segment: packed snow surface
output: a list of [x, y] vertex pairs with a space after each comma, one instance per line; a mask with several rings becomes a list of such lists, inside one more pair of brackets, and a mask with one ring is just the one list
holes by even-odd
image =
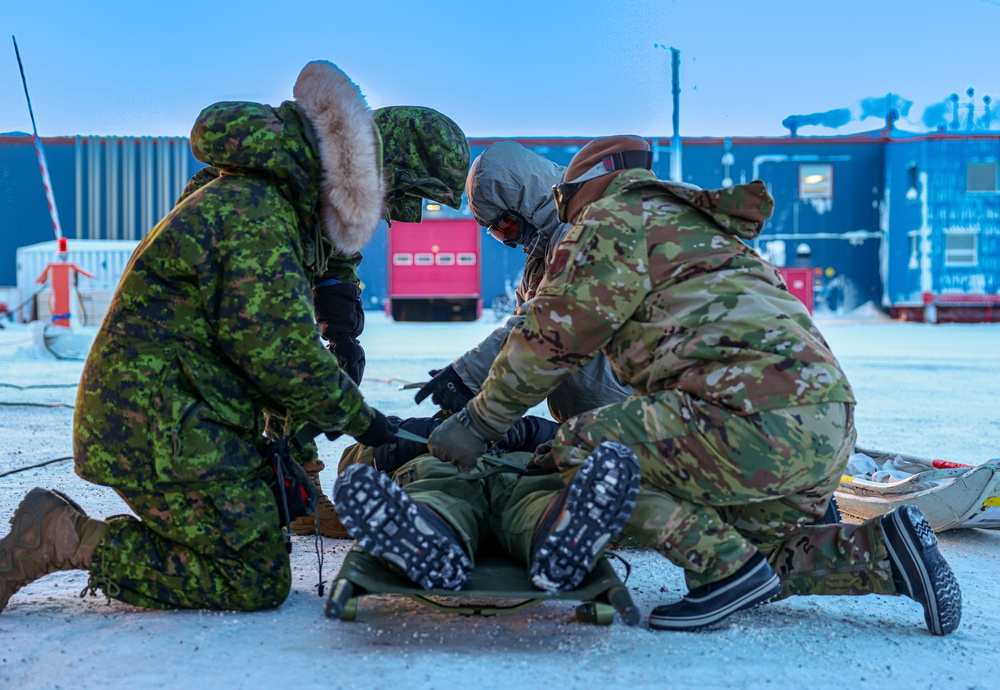
[[[654, 552], [623, 551], [632, 568], [627, 584], [644, 617], [639, 627], [590, 625], [573, 621], [574, 602], [548, 602], [511, 615], [483, 618], [436, 612], [404, 597], [369, 596], [360, 600], [355, 622], [326, 619], [315, 589], [318, 566], [311, 538], [295, 537], [292, 595], [279, 609], [260, 613], [143, 610], [101, 597], [79, 598], [87, 576], [79, 571], [53, 574], [21, 590], [0, 616], [0, 689], [49, 688], [365, 688], [689, 688], [996, 688], [1000, 669], [996, 640], [1000, 625], [1000, 531], [968, 530], [939, 534], [942, 551], [957, 574], [964, 596], [963, 620], [957, 632], [941, 639], [927, 633], [920, 606], [906, 597], [797, 597], [734, 616], [721, 629], [698, 633], [673, 633], [648, 630], [644, 619], [655, 605], [672, 601], [686, 592], [680, 571]], [[859, 446], [976, 464], [1000, 455], [1000, 325], [925, 325], [861, 318], [820, 322], [821, 329], [848, 374], [858, 399]], [[399, 391], [401, 383], [420, 381], [487, 335], [498, 323], [488, 314], [476, 323], [397, 323], [371, 312], [362, 340], [369, 360], [361, 391], [379, 410], [404, 417], [432, 415], [431, 403], [413, 404], [413, 391]], [[40, 347], [27, 326], [8, 323], [0, 333], [0, 403], [74, 403], [76, 388], [16, 388], [46, 384], [77, 384], [83, 362], [57, 359]], [[65, 406], [13, 406], [0, 404], [0, 474], [71, 454], [72, 410]], [[0, 477], [0, 524], [2, 528], [24, 494], [34, 486], [59, 488], [99, 518], [128, 511], [114, 491], [77, 479], [68, 460]], [[321, 441], [324, 486], [332, 488], [340, 455], [349, 438], [334, 442]], [[331, 581], [351, 543], [326, 539], [323, 578]]]

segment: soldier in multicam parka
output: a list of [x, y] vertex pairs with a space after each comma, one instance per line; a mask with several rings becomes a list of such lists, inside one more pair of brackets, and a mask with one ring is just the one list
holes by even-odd
[[625, 533], [654, 548], [684, 570], [690, 592], [679, 601], [653, 609], [650, 627], [692, 631], [718, 623], [734, 612], [789, 594], [904, 594], [921, 603], [930, 632], [944, 635], [958, 627], [962, 607], [958, 586], [920, 509], [908, 506], [861, 525], [819, 524], [854, 446], [853, 395], [842, 370], [802, 304], [788, 293], [777, 270], [743, 242], [756, 237], [774, 206], [762, 181], [709, 192], [684, 184], [657, 180], [651, 172], [648, 145], [636, 136], [596, 139], [578, 152], [553, 193], [562, 218], [576, 224], [560, 244], [522, 324], [510, 333], [479, 394], [432, 433], [428, 446], [435, 455], [465, 469], [524, 412], [602, 349], [620, 378], [638, 390], [630, 400], [579, 415], [561, 425], [548, 455], [533, 458], [532, 466], [550, 465], [569, 478], [594, 449], [613, 438], [638, 455], [643, 485]]
[[[256, 610], [280, 606], [290, 589], [290, 566], [264, 456], [260, 421], [265, 410], [309, 423], [323, 431], [346, 433], [371, 446], [393, 440], [395, 425], [365, 402], [358, 388], [320, 341], [313, 303], [313, 276], [324, 271], [328, 254], [354, 255], [372, 235], [386, 205], [390, 213], [413, 210], [404, 190], [424, 193], [428, 180], [397, 180], [393, 169], [381, 170], [381, 141], [372, 113], [355, 85], [330, 62], [312, 62], [303, 69], [294, 88], [295, 100], [276, 107], [242, 102], [220, 102], [201, 112], [190, 139], [195, 155], [222, 173], [183, 200], [145, 237], [131, 259], [85, 365], [75, 410], [74, 451], [77, 473], [85, 479], [114, 488], [139, 517], [117, 516], [105, 521], [89, 518], [76, 502], [56, 491], [33, 489], [14, 512], [11, 532], [0, 543], [0, 611], [19, 588], [54, 570], [89, 569], [89, 586], [116, 599], [142, 607]], [[437, 154], [416, 149], [399, 152], [399, 164], [410, 156]]]

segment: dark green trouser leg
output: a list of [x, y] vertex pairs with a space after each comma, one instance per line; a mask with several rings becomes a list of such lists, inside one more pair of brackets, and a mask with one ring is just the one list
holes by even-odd
[[405, 464], [392, 476], [414, 500], [433, 510], [453, 528], [462, 542], [469, 557], [473, 559], [480, 542], [488, 533], [489, 526], [488, 521], [489, 509], [485, 480], [479, 479], [470, 480], [457, 478], [460, 474], [458, 468], [429, 454], [420, 456]]
[[238, 481], [179, 484], [161, 493], [117, 490], [141, 519], [119, 516], [111, 519], [108, 533], [96, 551], [91, 570], [91, 582], [113, 598], [142, 607], [159, 609], [196, 608], [215, 610], [259, 610], [277, 607], [287, 598], [291, 580], [289, 558], [282, 538], [273, 495], [263, 480], [253, 477]]
[[531, 556], [530, 548], [536, 527], [549, 504], [565, 489], [564, 477], [557, 473], [544, 475], [516, 477], [516, 481], [510, 480], [514, 475], [503, 475], [509, 479], [505, 483], [495, 482], [491, 485], [492, 493], [491, 526], [502, 547], [509, 557], [518, 562], [529, 563]]

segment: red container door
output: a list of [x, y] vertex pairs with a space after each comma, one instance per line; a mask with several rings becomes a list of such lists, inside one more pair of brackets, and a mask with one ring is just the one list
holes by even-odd
[[813, 313], [814, 304], [813, 281], [813, 269], [810, 267], [802, 268], [778, 268], [787, 286], [790, 293], [801, 301], [806, 307], [809, 313]]
[[445, 219], [441, 220], [425, 220], [418, 224], [393, 222], [388, 231], [388, 298], [387, 312], [399, 320], [466, 320], [478, 318], [481, 311], [480, 241], [481, 229], [474, 220]]

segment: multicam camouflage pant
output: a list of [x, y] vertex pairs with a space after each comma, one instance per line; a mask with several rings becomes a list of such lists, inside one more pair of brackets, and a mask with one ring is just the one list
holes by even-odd
[[194, 608], [257, 611], [277, 607], [287, 598], [291, 580], [289, 557], [285, 549], [273, 495], [264, 480], [254, 475], [240, 482], [228, 481], [189, 483], [154, 492], [116, 490], [139, 517], [119, 516], [110, 519], [108, 533], [97, 549], [91, 569], [91, 584], [101, 588], [108, 596], [138, 606], [157, 609]]
[[640, 460], [643, 481], [636, 506], [624, 534], [657, 550], [684, 570], [690, 588], [732, 575], [760, 550], [782, 578], [783, 594], [895, 594], [887, 553], [877, 519], [859, 526], [815, 524], [824, 514], [856, 440], [849, 404], [823, 404], [782, 409], [741, 416], [678, 391], [668, 389], [582, 414], [562, 424], [553, 444], [553, 455], [567, 477], [602, 440], [617, 440], [631, 447]]
[[[515, 561], [526, 563], [530, 560], [530, 549], [535, 529], [548, 505], [565, 487], [559, 474], [525, 476], [504, 472], [491, 474], [478, 479], [464, 479], [458, 468], [429, 454], [417, 457], [404, 465], [395, 473], [394, 478], [414, 500], [432, 509], [448, 522], [460, 537], [468, 555], [473, 558], [483, 540], [491, 534], [496, 537], [504, 553]], [[522, 462], [527, 460], [529, 453], [508, 453], [505, 458]], [[475, 473], [488, 472], [492, 467], [480, 461]]]

